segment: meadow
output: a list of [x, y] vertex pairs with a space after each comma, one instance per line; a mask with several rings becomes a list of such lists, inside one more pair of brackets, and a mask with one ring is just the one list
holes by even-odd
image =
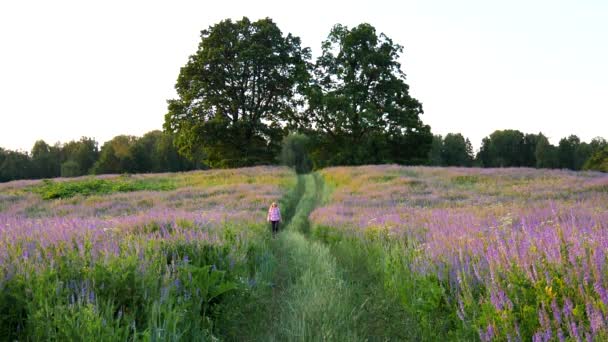
[[524, 169], [483, 169], [382, 166], [338, 167], [320, 171], [325, 184], [325, 204], [311, 214], [312, 235], [334, 246], [334, 250], [351, 258], [358, 256], [367, 267], [380, 273], [385, 289], [399, 298], [404, 311], [417, 318], [410, 331], [418, 340], [509, 340], [558, 341], [603, 340], [608, 339], [607, 320], [608, 308], [606, 254], [608, 243], [608, 175], [597, 173], [580, 173], [568, 171]]
[[244, 169], [163, 174], [123, 176], [116, 175], [47, 181], [20, 181], [0, 184], [0, 340], [89, 340], [106, 341], [131, 340], [209, 340], [220, 330], [216, 323], [218, 316], [229, 314], [222, 305], [231, 296], [243, 299], [255, 283], [255, 257], [264, 250], [268, 240], [265, 218], [268, 203], [283, 198], [286, 192], [295, 186], [295, 175], [286, 168], [257, 167]]
[[[287, 168], [265, 167], [160, 174], [99, 176], [36, 181], [15, 181], [0, 185], [0, 340], [199, 341], [219, 340], [236, 341], [383, 341], [387, 340], [436, 341], [550, 341], [607, 340], [608, 284], [605, 262], [608, 243], [608, 175], [599, 173], [551, 170], [412, 167], [385, 165], [329, 168], [307, 175], [297, 175]], [[272, 239], [265, 219], [268, 203], [278, 200], [284, 217], [282, 233]]]

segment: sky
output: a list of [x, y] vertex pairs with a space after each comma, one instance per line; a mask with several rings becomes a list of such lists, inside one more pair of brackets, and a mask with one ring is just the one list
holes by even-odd
[[139, 135], [161, 128], [167, 108], [166, 100], [176, 97], [174, 85], [180, 70], [200, 42], [200, 31], [226, 18], [239, 19], [246, 16], [253, 20], [270, 16], [284, 33], [289, 32], [301, 38], [303, 46], [310, 47], [314, 57], [320, 53], [320, 46], [334, 24], [339, 23], [352, 27], [365, 21], [404, 47], [401, 63], [413, 96], [423, 103], [424, 113], [421, 118], [437, 134], [460, 132], [478, 148], [482, 138], [497, 129], [517, 129], [527, 133], [543, 132], [555, 144], [564, 136], [575, 134], [586, 142], [597, 136], [608, 136], [608, 1], [522, 0], [498, 1], [491, 0], [349, 1], [184, 1], [36, 1], [0, 1], [0, 147], [29, 151], [37, 139], [44, 139], [48, 143], [65, 142], [85, 136], [95, 138], [100, 144], [119, 134]]

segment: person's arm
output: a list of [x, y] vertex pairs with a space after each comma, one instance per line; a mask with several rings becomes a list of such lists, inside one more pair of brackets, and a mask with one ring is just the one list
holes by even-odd
[[277, 207], [277, 211], [279, 220], [280, 221], [282, 220], [280, 208]]

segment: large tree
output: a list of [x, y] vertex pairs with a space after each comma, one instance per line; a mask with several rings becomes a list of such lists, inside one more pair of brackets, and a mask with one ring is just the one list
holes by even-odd
[[407, 163], [425, 163], [432, 140], [432, 135], [429, 126], [422, 123], [420, 116], [423, 112], [421, 103], [409, 95], [409, 87], [405, 82], [405, 75], [398, 60], [403, 48], [382, 33], [378, 35], [374, 27], [368, 24], [362, 24], [351, 29], [341, 25], [334, 26], [327, 39], [322, 45], [322, 53], [315, 64], [315, 81], [309, 92], [309, 114], [310, 126], [319, 132], [317, 151], [312, 154], [328, 159], [326, 164], [354, 164], [388, 162]]
[[290, 34], [284, 35], [273, 21], [268, 18], [252, 22], [246, 17], [237, 21], [225, 20], [202, 31], [198, 49], [181, 70], [175, 87], [180, 98], [168, 101], [168, 113], [165, 117], [164, 129], [175, 134], [175, 141], [181, 154], [191, 157], [204, 153], [207, 164], [214, 167], [226, 167], [269, 163], [273, 162], [279, 151], [282, 138], [287, 132], [286, 127], [294, 125], [297, 118], [297, 107], [303, 104], [299, 87], [308, 83], [310, 50], [301, 47], [300, 39]]

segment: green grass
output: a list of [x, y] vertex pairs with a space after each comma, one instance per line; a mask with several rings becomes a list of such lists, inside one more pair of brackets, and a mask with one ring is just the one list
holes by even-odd
[[[417, 247], [407, 241], [396, 239], [383, 230], [370, 230], [360, 236], [348, 235], [333, 227], [315, 226], [310, 229], [311, 238], [324, 244], [336, 261], [336, 268], [341, 270], [341, 277], [348, 283], [350, 307], [359, 309], [359, 313], [353, 317], [358, 338], [374, 341], [473, 341], [478, 340], [478, 334], [470, 327], [464, 326], [455, 313], [454, 303], [449, 303], [445, 292], [446, 284], [441, 283], [436, 277], [419, 276], [410, 269], [413, 254], [417, 252]], [[324, 203], [328, 202], [334, 188], [324, 185], [323, 177], [317, 176], [317, 197]]]
[[137, 179], [127, 176], [122, 176], [114, 179], [101, 179], [91, 178], [83, 180], [75, 181], [56, 182], [51, 180], [44, 180], [42, 184], [31, 187], [29, 190], [40, 195], [45, 200], [70, 198], [76, 196], [106, 195], [111, 193], [141, 191], [145, 190], [152, 191], [166, 191], [176, 189], [175, 185], [171, 179], [161, 178]]
[[240, 310], [234, 310], [232, 316], [223, 316], [229, 324], [224, 326], [223, 337], [231, 341], [364, 341], [415, 340], [420, 335], [414, 316], [408, 316], [401, 305], [397, 295], [386, 291], [383, 271], [371, 268], [379, 265], [368, 260], [367, 250], [357, 249], [346, 240], [331, 244], [315, 238], [310, 233], [308, 216], [318, 203], [328, 199], [329, 193], [324, 187], [320, 175], [299, 176], [298, 186], [288, 198], [296, 206], [287, 229], [271, 242], [256, 264], [255, 277], [258, 289], [236, 303]]

